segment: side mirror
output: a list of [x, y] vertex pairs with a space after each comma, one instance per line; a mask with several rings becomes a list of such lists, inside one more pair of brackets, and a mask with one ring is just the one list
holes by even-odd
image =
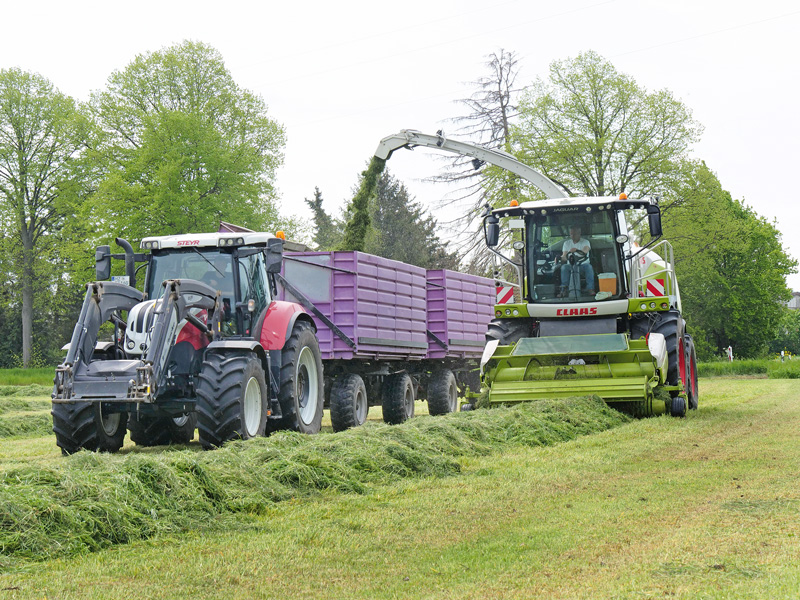
[[111, 259], [110, 246], [106, 245], [96, 247], [95, 261], [96, 263], [96, 280], [101, 281], [108, 280], [110, 276], [111, 266]]
[[647, 209], [649, 225], [650, 235], [653, 239], [661, 237], [662, 235], [661, 215], [660, 210], [657, 205], [649, 205]]
[[499, 218], [494, 215], [489, 215], [485, 220], [484, 230], [486, 245], [491, 248], [497, 246], [499, 242], [499, 235], [500, 231], [499, 224]]
[[265, 255], [265, 265], [268, 273], [280, 273], [282, 264], [283, 240], [279, 238], [273, 238], [268, 240]]

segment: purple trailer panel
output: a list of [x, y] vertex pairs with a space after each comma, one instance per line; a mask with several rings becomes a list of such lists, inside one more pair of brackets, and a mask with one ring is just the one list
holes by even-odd
[[[426, 332], [426, 271], [422, 268], [360, 252], [338, 252], [286, 252], [283, 270], [285, 279], [303, 294], [356, 345], [354, 350], [315, 316], [322, 359], [372, 358], [377, 359], [424, 359], [428, 350], [428, 340]], [[284, 292], [285, 299], [296, 300], [289, 293]]]
[[487, 278], [446, 270], [427, 270], [427, 288], [428, 328], [435, 338], [431, 337], [429, 343], [428, 358], [461, 357], [459, 358], [479, 358], [485, 343], [485, 334], [493, 317], [495, 294], [494, 282]]

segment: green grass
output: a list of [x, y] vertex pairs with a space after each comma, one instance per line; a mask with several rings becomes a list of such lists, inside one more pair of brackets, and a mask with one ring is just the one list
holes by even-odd
[[800, 379], [800, 360], [789, 360], [782, 362], [775, 360], [762, 359], [760, 360], [747, 360], [721, 361], [702, 363], [698, 363], [698, 377], [758, 376], [762, 376], [774, 379]]
[[52, 389], [55, 372], [55, 367], [44, 367], [46, 368], [24, 369], [19, 368], [7, 369], [0, 369], [0, 386], [17, 386], [21, 385], [25, 386], [33, 384], [48, 386]]
[[47, 435], [52, 433], [52, 421], [50, 413], [51, 401], [42, 395], [49, 394], [49, 387], [33, 384], [25, 386], [0, 386], [0, 439], [16, 437], [30, 437]]
[[[701, 407], [684, 419], [661, 417], [642, 420], [552, 446], [509, 445], [501, 453], [461, 455], [457, 474], [444, 477], [413, 477], [372, 484], [368, 493], [317, 492], [268, 506], [262, 515], [244, 515], [225, 521], [213, 514], [189, 531], [167, 531], [145, 540], [81, 555], [42, 562], [15, 561], [12, 571], [0, 575], [2, 598], [248, 598], [674, 598], [796, 598], [800, 583], [800, 499], [795, 478], [800, 452], [797, 436], [800, 417], [794, 382], [761, 379], [701, 380]], [[29, 454], [39, 461], [45, 439], [27, 441]]]
[[116, 455], [81, 453], [48, 466], [26, 464], [4, 468], [0, 475], [0, 553], [7, 558], [41, 559], [78, 554], [162, 535], [193, 531], [201, 523], [216, 529], [233, 527], [240, 516], [264, 515], [282, 501], [322, 493], [366, 494], [376, 487], [409, 478], [441, 478], [461, 472], [459, 459], [486, 455], [521, 446], [546, 446], [616, 426], [629, 420], [596, 397], [534, 402], [516, 407], [438, 417], [420, 417], [395, 427], [375, 423], [334, 435], [309, 436], [287, 432], [243, 443], [234, 443], [211, 453], [181, 450]]

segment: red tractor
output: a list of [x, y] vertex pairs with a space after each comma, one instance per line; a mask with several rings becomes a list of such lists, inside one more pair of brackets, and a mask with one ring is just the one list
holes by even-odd
[[[312, 434], [320, 430], [323, 407], [323, 370], [314, 321], [300, 304], [278, 300], [275, 276], [281, 268], [284, 241], [266, 233], [233, 230], [228, 232], [149, 237], [140, 242], [145, 253], [135, 253], [127, 241], [116, 239], [125, 254], [111, 254], [109, 245], [96, 248], [97, 281], [87, 284], [87, 294], [63, 363], [57, 368], [52, 399], [53, 430], [64, 455], [83, 449], [115, 452], [121, 448], [128, 428], [135, 444], [147, 446], [190, 441], [197, 427], [201, 445], [208, 450], [232, 439], [246, 439], [284, 428]], [[126, 275], [109, 279], [112, 258], [124, 259]], [[136, 289], [137, 262], [146, 267], [143, 290]], [[109, 341], [99, 341], [104, 332]]]

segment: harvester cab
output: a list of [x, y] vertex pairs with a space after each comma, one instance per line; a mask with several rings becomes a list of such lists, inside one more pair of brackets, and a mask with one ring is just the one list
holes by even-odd
[[[208, 449], [235, 438], [248, 438], [282, 427], [308, 432], [318, 431], [322, 414], [321, 393], [308, 398], [308, 391], [321, 389], [321, 364], [311, 316], [298, 304], [276, 300], [275, 274], [282, 268], [283, 240], [270, 234], [240, 229], [209, 233], [148, 237], [141, 240], [142, 253], [134, 253], [128, 241], [116, 239], [125, 254], [112, 254], [108, 245], [96, 248], [96, 281], [88, 284], [84, 303], [63, 363], [57, 368], [53, 393], [53, 417], [57, 443], [66, 454], [82, 449], [116, 451], [122, 446], [127, 424], [134, 442], [143, 445], [188, 442], [199, 428], [201, 444]], [[110, 278], [112, 258], [125, 260], [125, 275]], [[137, 263], [146, 267], [141, 291], [136, 285]], [[305, 348], [305, 364], [301, 374], [291, 368]]]
[[[446, 138], [441, 132], [434, 136], [408, 129], [382, 139], [375, 156], [387, 160], [399, 148], [425, 147], [472, 157], [477, 169], [484, 161], [505, 169], [532, 183], [547, 196], [546, 200], [517, 203], [499, 209], [487, 206], [482, 216], [486, 245], [501, 259], [512, 266], [518, 275], [513, 301], [495, 305], [495, 319], [490, 323], [482, 361], [482, 391], [475, 404], [506, 404], [536, 399], [596, 394], [615, 407], [640, 416], [668, 412], [679, 417], [698, 404], [695, 344], [685, 330], [671, 244], [661, 239], [661, 214], [657, 199], [628, 199], [623, 193], [618, 197], [569, 198], [553, 181], [506, 153]], [[646, 222], [651, 242], [642, 247], [638, 246], [633, 232]]]

